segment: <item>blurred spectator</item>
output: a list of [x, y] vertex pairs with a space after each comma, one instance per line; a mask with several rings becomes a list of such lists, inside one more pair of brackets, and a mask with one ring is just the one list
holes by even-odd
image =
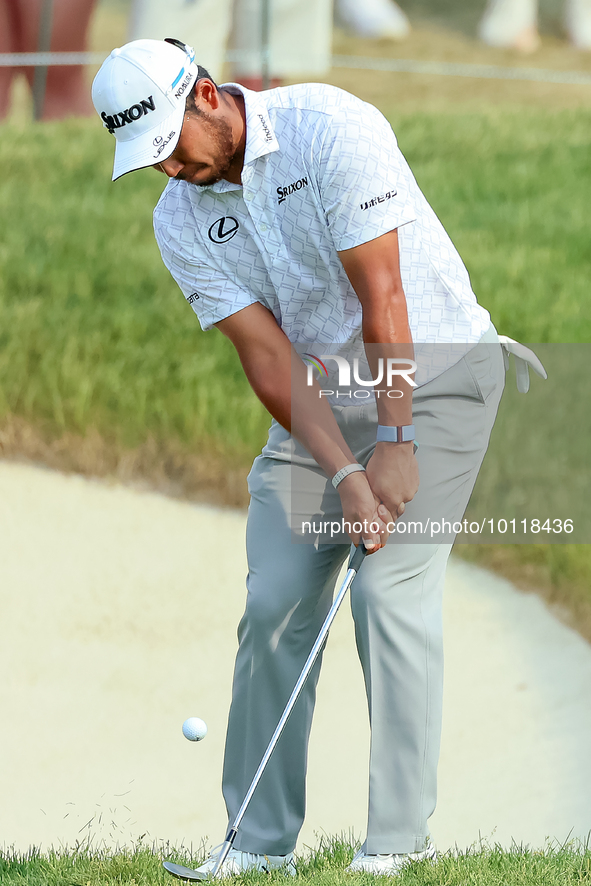
[[[224, 58], [227, 50], [241, 53], [241, 60], [231, 63], [230, 79], [254, 89], [261, 89], [262, 0], [167, 0], [166, 4], [158, 0], [134, 0], [130, 25], [129, 39], [176, 37], [194, 47], [198, 61], [219, 81], [222, 77]], [[332, 0], [270, 0], [270, 65], [271, 85], [277, 85], [281, 77], [322, 76], [329, 70], [332, 27]]]
[[408, 18], [394, 0], [335, 0], [335, 10], [337, 22], [363, 37], [376, 38], [404, 39], [410, 32], [410, 24]]
[[[53, 51], [85, 51], [87, 32], [95, 0], [0, 0], [0, 52], [35, 52], [49, 48]], [[43, 74], [41, 95], [42, 119], [56, 119], [71, 115], [92, 114], [93, 110], [88, 86], [85, 79], [83, 66], [50, 67]], [[23, 72], [32, 88], [36, 78], [38, 83], [39, 74], [33, 67], [21, 68], [0, 68], [0, 118], [8, 112], [12, 81], [16, 74]], [[43, 29], [42, 24], [44, 17], [47, 24], [47, 46], [40, 46]]]
[[[486, 10], [479, 27], [479, 35], [484, 42], [492, 46], [511, 48], [524, 52], [531, 52], [538, 48], [540, 41], [538, 30], [538, 0], [489, 0]], [[565, 0], [564, 24], [571, 41], [576, 48], [591, 50], [591, 0]]]

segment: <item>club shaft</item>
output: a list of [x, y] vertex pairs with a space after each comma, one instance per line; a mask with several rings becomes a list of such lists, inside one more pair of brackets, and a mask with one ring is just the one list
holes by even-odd
[[275, 748], [293, 708], [326, 640], [328, 634], [337, 612], [355, 577], [364, 554], [360, 547], [350, 564], [345, 577], [328, 613], [289, 699], [239, 810], [228, 832], [212, 873], [212, 878], [216, 876], [232, 847], [240, 825], [269, 760]]
[[233, 845], [237, 832], [236, 828], [232, 827], [229, 831], [222, 847], [212, 873], [212, 878], [215, 878], [218, 872], [221, 868], [229, 852]]

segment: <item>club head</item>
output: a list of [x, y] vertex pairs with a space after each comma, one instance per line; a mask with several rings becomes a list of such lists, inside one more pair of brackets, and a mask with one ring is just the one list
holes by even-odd
[[206, 880], [211, 879], [210, 875], [205, 873], [182, 866], [168, 861], [164, 861], [163, 864], [164, 869], [173, 876], [179, 879], [191, 882]]

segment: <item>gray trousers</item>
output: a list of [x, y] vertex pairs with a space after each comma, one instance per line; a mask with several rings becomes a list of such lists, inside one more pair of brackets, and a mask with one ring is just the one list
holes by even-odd
[[[364, 674], [371, 728], [368, 825], [365, 851], [371, 853], [407, 853], [422, 849], [429, 834], [427, 822], [436, 805], [436, 778], [441, 729], [443, 676], [442, 597], [446, 566], [454, 538], [408, 541], [398, 534], [385, 548], [366, 559], [352, 587], [351, 600], [358, 652]], [[281, 448], [296, 445], [278, 425], [271, 431], [277, 457], [258, 456], [249, 475], [250, 504], [247, 528], [248, 577], [246, 610], [238, 629], [239, 640], [227, 737], [222, 787], [230, 820], [235, 816], [332, 601], [335, 580], [349, 551], [348, 545], [326, 542], [304, 543], [293, 536], [294, 521], [314, 513], [339, 520], [341, 501], [324, 474], [304, 449], [287, 461]], [[413, 415], [417, 435], [420, 489], [402, 518], [409, 522], [436, 513], [452, 521], [462, 518], [484, 456], [504, 385], [504, 363], [493, 326], [480, 341], [452, 367], [414, 392]], [[243, 851], [283, 855], [293, 850], [304, 818], [307, 751], [320, 666], [319, 659], [295, 707], [244, 818], [235, 846]], [[375, 415], [368, 415], [366, 407], [349, 406], [335, 412], [344, 435], [359, 460], [366, 463], [375, 445]]]

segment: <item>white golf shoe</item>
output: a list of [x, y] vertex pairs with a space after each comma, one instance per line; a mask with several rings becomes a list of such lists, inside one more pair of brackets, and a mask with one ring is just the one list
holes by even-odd
[[352, 30], [360, 36], [372, 38], [404, 39], [411, 31], [409, 20], [400, 7], [392, 0], [347, 0], [337, 0], [336, 7], [337, 21], [344, 26]]
[[363, 848], [357, 852], [346, 871], [353, 873], [362, 872], [380, 875], [395, 876], [414, 862], [426, 860], [435, 861], [437, 857], [437, 850], [429, 840], [424, 850], [412, 853], [366, 855]]
[[[253, 870], [264, 872], [283, 869], [285, 873], [291, 876], [296, 876], [296, 871], [293, 852], [283, 856], [278, 856], [249, 853], [231, 848], [216, 878], [229, 877]], [[199, 866], [196, 870], [205, 874], [211, 874], [217, 861], [221, 845], [212, 850], [211, 854], [203, 864]]]
[[537, 27], [537, 0], [489, 0], [486, 10], [479, 26], [479, 35], [481, 40], [491, 46], [503, 48], [512, 48], [525, 53], [534, 52], [540, 46], [540, 39]]

